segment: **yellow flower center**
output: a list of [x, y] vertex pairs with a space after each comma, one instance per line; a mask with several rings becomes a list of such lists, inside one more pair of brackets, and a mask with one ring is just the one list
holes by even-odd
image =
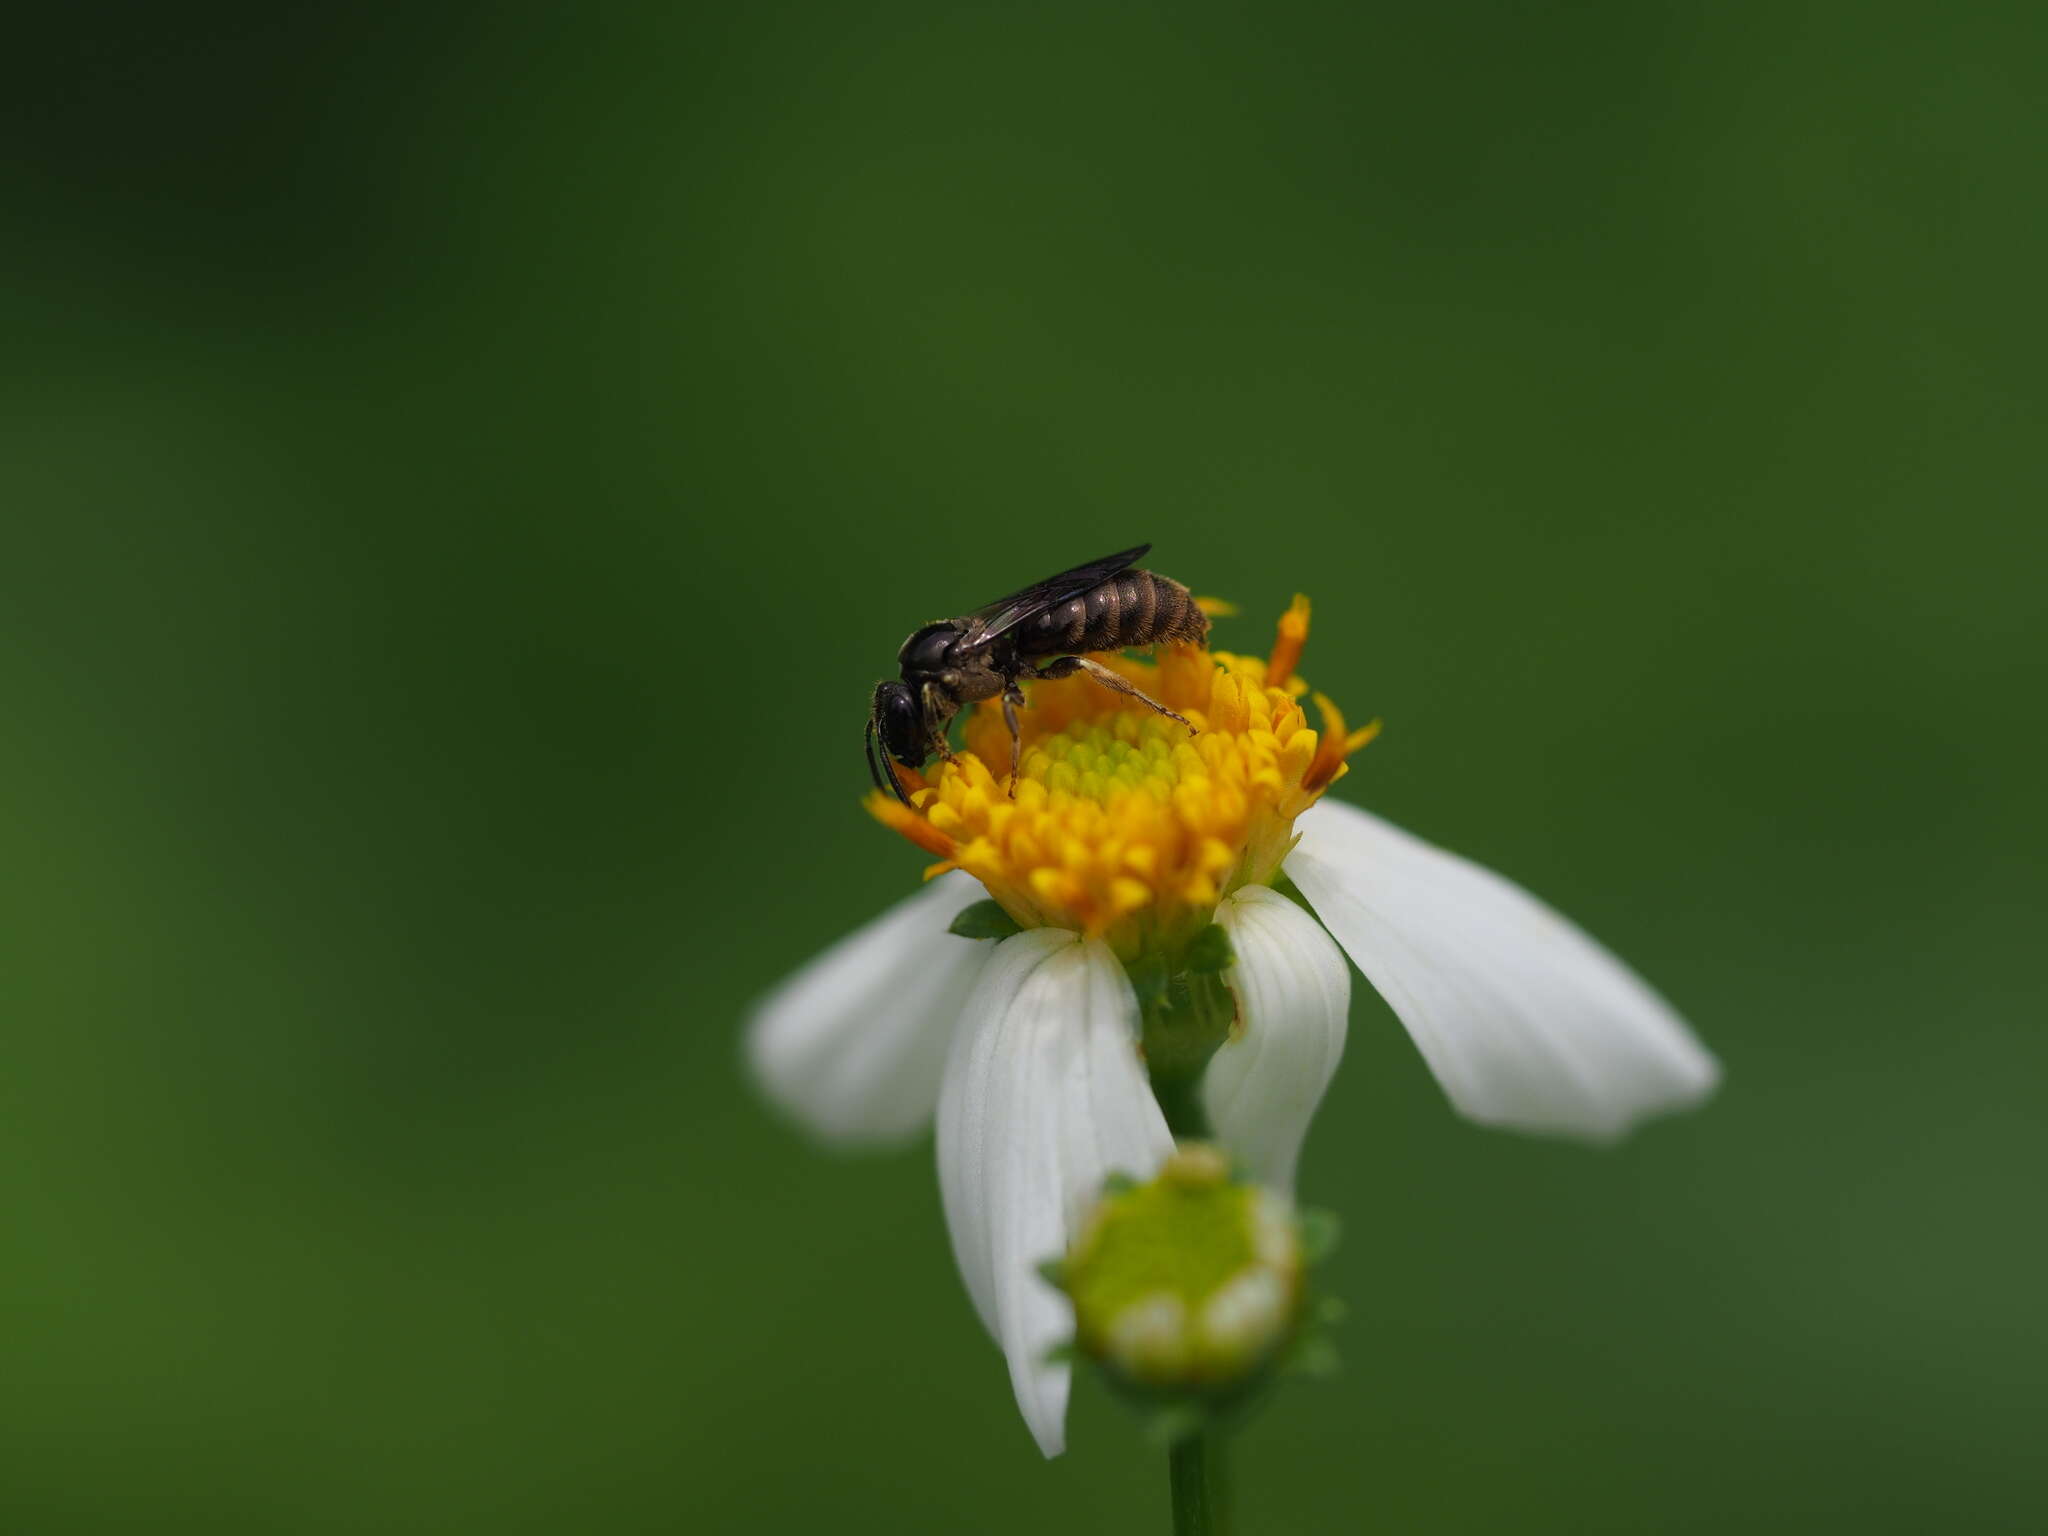
[[998, 699], [979, 704], [965, 723], [966, 750], [927, 774], [902, 773], [912, 807], [876, 792], [866, 802], [876, 817], [940, 859], [927, 875], [958, 867], [975, 876], [1021, 926], [1059, 926], [1106, 939], [1127, 959], [1146, 949], [1175, 947], [1210, 919], [1221, 896], [1246, 884], [1271, 884], [1294, 841], [1293, 822], [1345, 771], [1345, 757], [1376, 735], [1378, 723], [1348, 734], [1337, 706], [1317, 693], [1321, 728], [1310, 727], [1299, 701], [1309, 690], [1293, 673], [1308, 632], [1308, 600], [1299, 596], [1281, 620], [1272, 656], [1262, 659], [1186, 646], [1169, 646], [1153, 661], [1107, 656], [1101, 662], [1144, 693], [1187, 718], [1196, 731], [1085, 675], [1027, 683], [1028, 703], [1018, 711], [1023, 755], [1014, 788], [1009, 782], [1010, 736]]

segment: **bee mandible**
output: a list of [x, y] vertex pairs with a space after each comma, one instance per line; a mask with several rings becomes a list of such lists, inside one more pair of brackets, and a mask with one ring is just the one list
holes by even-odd
[[885, 680], [874, 688], [864, 746], [874, 783], [909, 804], [895, 765], [918, 768], [933, 755], [953, 761], [946, 733], [953, 718], [966, 704], [999, 696], [1011, 737], [1010, 793], [1014, 796], [1022, 756], [1016, 708], [1026, 701], [1021, 684], [1025, 679], [1058, 679], [1081, 671], [1108, 688], [1130, 696], [1195, 732], [1193, 724], [1088, 655], [1171, 642], [1206, 643], [1209, 623], [1186, 586], [1134, 566], [1151, 546], [1143, 544], [1064, 571], [963, 616], [929, 623], [910, 635], [899, 651], [900, 680]]

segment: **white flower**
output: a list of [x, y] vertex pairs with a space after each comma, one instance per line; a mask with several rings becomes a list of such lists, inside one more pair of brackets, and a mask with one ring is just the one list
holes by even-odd
[[[1060, 928], [1035, 928], [995, 944], [950, 936], [947, 923], [981, 888], [956, 872], [941, 878], [820, 957], [761, 1005], [749, 1023], [749, 1059], [770, 1096], [820, 1136], [847, 1144], [910, 1135], [937, 1108], [939, 1173], [954, 1252], [978, 1312], [1006, 1355], [1021, 1411], [1045, 1455], [1061, 1451], [1068, 1367], [1046, 1363], [1046, 1351], [1072, 1328], [1066, 1299], [1038, 1275], [1036, 1265], [1063, 1252], [1108, 1172], [1148, 1178], [1173, 1147], [1137, 1052], [1137, 997], [1109, 947]], [[1263, 885], [1244, 886], [1221, 900], [1215, 917], [1232, 939], [1238, 1023], [1207, 1069], [1202, 1096], [1218, 1135], [1254, 1175], [1285, 1191], [1302, 1139], [1341, 1054], [1349, 996], [1346, 955], [1391, 1004], [1458, 1113], [1487, 1125], [1608, 1142], [1645, 1118], [1698, 1102], [1715, 1087], [1719, 1067], [1673, 1011], [1615, 957], [1512, 883], [1354, 807], [1324, 798], [1301, 814], [1284, 867], [1316, 915]]]
[[899, 1142], [922, 1132], [932, 1117], [952, 1027], [982, 967], [987, 946], [963, 941], [947, 932], [953, 917], [986, 894], [973, 877], [954, 872], [942, 875], [818, 956], [757, 1006], [744, 1043], [756, 1077], [772, 1101], [824, 1139], [846, 1145]]
[[1555, 912], [1501, 876], [1421, 840], [1362, 810], [1326, 799], [1302, 817], [1300, 840], [1285, 868], [1347, 955], [1390, 1003], [1458, 1112], [1485, 1125], [1599, 1141], [1614, 1140], [1644, 1118], [1698, 1103], [1716, 1087], [1720, 1067], [1671, 1008], [1620, 961]]
[[958, 1022], [938, 1100], [938, 1160], [942, 1194], [956, 1261], [982, 1320], [1005, 1352], [1019, 1408], [1046, 1456], [1062, 1451], [1069, 1368], [1047, 1356], [1073, 1333], [1070, 1304], [1038, 1273], [1038, 1265], [1061, 1254], [1112, 1172], [1148, 1178], [1175, 1147], [1134, 1047], [1139, 1023], [1138, 1003], [1120, 965], [1105, 945], [1060, 929], [1034, 929], [996, 944]]
[[1230, 936], [1235, 962], [1228, 977], [1239, 1004], [1239, 1016], [1232, 1038], [1217, 1050], [1204, 1075], [1202, 1099], [1213, 1129], [1250, 1174], [1284, 1192], [1292, 1192], [1297, 1157], [1311, 1119], [1342, 1054], [1350, 999], [1350, 981], [1343, 953], [1319, 924], [1290, 899], [1267, 887], [1251, 886], [1223, 899], [1215, 919]]

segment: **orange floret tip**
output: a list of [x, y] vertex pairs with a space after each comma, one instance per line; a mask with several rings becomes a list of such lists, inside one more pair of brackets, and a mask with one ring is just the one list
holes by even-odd
[[1268, 687], [1283, 687], [1294, 674], [1303, 652], [1309, 631], [1310, 609], [1309, 599], [1304, 594], [1296, 594], [1291, 605], [1278, 622], [1276, 640], [1266, 669], [1265, 682]]
[[876, 819], [927, 852], [942, 860], [951, 861], [959, 850], [956, 840], [934, 827], [928, 818], [880, 791], [870, 791], [864, 802], [867, 809]]
[[1322, 720], [1314, 755], [1303, 777], [1303, 788], [1316, 793], [1325, 789], [1347, 770], [1346, 758], [1376, 737], [1382, 726], [1378, 719], [1356, 731], [1347, 732], [1345, 719], [1339, 707], [1325, 694], [1318, 692], [1312, 695]]

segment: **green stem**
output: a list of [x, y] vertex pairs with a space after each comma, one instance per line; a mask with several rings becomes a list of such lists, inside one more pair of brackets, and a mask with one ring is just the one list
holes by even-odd
[[1223, 1437], [1210, 1428], [1186, 1436], [1172, 1444], [1168, 1453], [1174, 1536], [1228, 1536], [1230, 1525], [1225, 1475]]
[[1213, 1134], [1200, 1094], [1200, 1078], [1196, 1076], [1167, 1077], [1162, 1074], [1152, 1079], [1153, 1091], [1169, 1130], [1177, 1140], [1208, 1140]]
[[[1199, 1089], [1211, 1055], [1227, 1040], [1236, 1018], [1237, 1002], [1224, 976], [1233, 958], [1223, 929], [1213, 925], [1192, 937], [1179, 953], [1140, 962], [1131, 972], [1141, 1009], [1142, 1047], [1153, 1092], [1169, 1130], [1179, 1140], [1208, 1140], [1213, 1134]], [[1224, 1445], [1222, 1433], [1206, 1427], [1184, 1435], [1169, 1445], [1169, 1469], [1174, 1536], [1228, 1536], [1230, 1525], [1224, 1474]]]

